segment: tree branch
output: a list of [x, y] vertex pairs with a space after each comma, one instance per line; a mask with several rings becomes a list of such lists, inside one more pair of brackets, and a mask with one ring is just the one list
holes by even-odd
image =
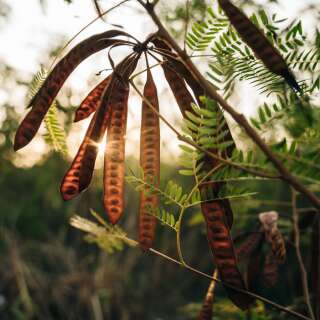
[[165, 39], [176, 52], [181, 60], [199, 83], [205, 90], [209, 97], [219, 103], [220, 106], [231, 115], [234, 120], [242, 127], [247, 134], [258, 146], [281, 175], [281, 178], [293, 187], [297, 191], [304, 195], [318, 209], [320, 209], [320, 199], [311, 191], [298, 181], [283, 164], [263, 140], [242, 114], [238, 112], [221, 97], [210, 83], [206, 80], [193, 63], [187, 54], [187, 53], [182, 50], [177, 43], [171, 36], [158, 17], [154, 10], [154, 5], [145, 4], [140, 0], [137, 1], [143, 6], [158, 28], [159, 35]]
[[309, 314], [312, 320], [315, 320], [315, 318], [313, 310], [309, 293], [308, 280], [307, 272], [306, 271], [301, 252], [300, 245], [300, 239], [299, 218], [299, 214], [297, 208], [296, 194], [295, 190], [292, 190], [292, 218], [293, 222], [294, 240], [296, 254], [301, 275], [301, 279], [304, 299], [308, 309]]

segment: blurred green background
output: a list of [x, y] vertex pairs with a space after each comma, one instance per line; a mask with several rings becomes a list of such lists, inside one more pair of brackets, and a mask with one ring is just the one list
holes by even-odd
[[[59, 193], [60, 182], [71, 160], [62, 156], [47, 148], [29, 166], [13, 153], [12, 146], [13, 137], [21, 117], [21, 106], [4, 95], [0, 95], [1, 113], [0, 144], [0, 248], [1, 252], [0, 273], [0, 318], [5, 320], [44, 319], [96, 320], [159, 319], [175, 320], [196, 318], [208, 285], [208, 281], [137, 249], [127, 248], [110, 256], [83, 240], [83, 234], [69, 225], [69, 218], [75, 214], [91, 218], [88, 209], [92, 208], [102, 215], [102, 170], [96, 170], [94, 180], [89, 189], [76, 199], [68, 203], [63, 202]], [[257, 213], [275, 209], [279, 211], [283, 230], [288, 240], [288, 260], [280, 271], [279, 280], [275, 288], [268, 288], [258, 281], [254, 291], [284, 305], [295, 306], [299, 311], [301, 289], [297, 274], [297, 264], [290, 241], [290, 214], [287, 203], [290, 199], [290, 192], [286, 186], [269, 182], [250, 182], [249, 186], [260, 193], [252, 200], [232, 202], [235, 215], [234, 236], [256, 229], [258, 224]], [[209, 274], [213, 271], [211, 256], [207, 246], [204, 225], [199, 211], [195, 210], [187, 215], [183, 231], [183, 247], [188, 263]], [[219, 286], [217, 292], [218, 297], [214, 319], [289, 319], [273, 310], [265, 311], [265, 306], [260, 303], [248, 314], [241, 313], [226, 300], [223, 289]], [[0, 88], [10, 97], [18, 92], [24, 97], [33, 72], [23, 74], [10, 63], [6, 62], [6, 57], [0, 55]], [[137, 193], [127, 185], [126, 201], [127, 208], [120, 225], [132, 238], [137, 239]], [[169, 255], [176, 257], [175, 239], [173, 232], [159, 225], [155, 247]], [[161, 176], [162, 182], [173, 180], [188, 188], [192, 182], [185, 177], [179, 176], [177, 163], [168, 160], [163, 163]], [[67, 132], [72, 121], [72, 111], [76, 105], [72, 99], [72, 87], [63, 93], [59, 107], [63, 112], [63, 119]], [[164, 6], [161, 14], [168, 24], [174, 25], [176, 34], [181, 35], [179, 24], [184, 17], [184, 7], [177, 4], [176, 8], [169, 13]], [[10, 1], [0, 0], [0, 34], [14, 14]], [[200, 18], [206, 6], [206, 1], [192, 1], [195, 19]], [[36, 1], [44, 18], [50, 8], [50, 1]], [[302, 246], [306, 247], [310, 239], [310, 230], [302, 231]], [[39, 62], [48, 64], [50, 52], [61, 46], [63, 42], [52, 44], [47, 53], [48, 58]], [[128, 168], [137, 169], [137, 158], [131, 155], [127, 161]], [[35, 146], [27, 151], [29, 156], [39, 151]], [[91, 1], [84, 1], [86, 6], [94, 13]], [[311, 258], [306, 254], [307, 268]]]

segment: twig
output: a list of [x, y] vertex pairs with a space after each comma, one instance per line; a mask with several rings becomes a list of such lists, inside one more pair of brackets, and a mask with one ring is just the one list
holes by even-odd
[[308, 309], [309, 314], [312, 320], [315, 320], [315, 318], [313, 310], [309, 293], [308, 280], [307, 273], [304, 264], [301, 252], [300, 243], [300, 239], [299, 218], [299, 214], [297, 208], [297, 195], [295, 190], [292, 190], [292, 216], [294, 236], [294, 241], [299, 268], [301, 273], [301, 277], [303, 293], [304, 299]]
[[55, 56], [55, 57], [50, 66], [48, 70], [50, 71], [61, 54], [69, 45], [72, 41], [86, 29], [98, 20], [116, 8], [129, 1], [132, 1], [130, 0], [124, 0], [119, 3], [115, 5], [111, 8], [105, 11], [100, 14], [77, 32], [72, 38], [67, 41], [67, 42], [59, 51]]
[[204, 89], [209, 97], [219, 103], [222, 108], [229, 113], [232, 117], [244, 130], [247, 134], [257, 145], [263, 152], [269, 160], [275, 167], [281, 175], [281, 178], [293, 187], [297, 191], [306, 196], [309, 200], [316, 208], [320, 209], [320, 199], [310, 190], [298, 181], [283, 164], [259, 135], [253, 127], [249, 123], [243, 114], [239, 113], [218, 94], [215, 89], [204, 77], [196, 67], [186, 53], [181, 49], [177, 43], [171, 36], [158, 17], [154, 10], [154, 6], [144, 4], [142, 0], [137, 0], [144, 8], [157, 26], [159, 35], [165, 39], [176, 52], [180, 58], [182, 63], [186, 66], [195, 78]]
[[191, 272], [215, 282], [223, 284], [224, 286], [239, 292], [246, 294], [271, 306], [275, 308], [293, 316], [298, 319], [311, 320], [313, 320], [312, 319], [294, 311], [289, 309], [274, 302], [264, 297], [258, 295], [249, 291], [243, 290], [236, 287], [234, 287], [223, 282], [219, 279], [203, 272], [196, 269], [188, 265], [184, 264], [177, 260], [155, 249], [151, 248], [148, 251], [153, 254], [162, 258], [174, 264], [186, 269]]
[[[219, 279], [203, 272], [193, 267], [167, 255], [153, 248], [149, 248], [147, 252], [149, 252], [185, 269], [207, 279], [220, 283], [229, 288], [235, 291], [240, 292], [263, 302], [275, 308], [293, 316], [297, 318], [297, 319], [312, 320], [312, 319], [305, 316], [287, 308], [259, 295], [246, 290], [240, 289], [225, 283]], [[70, 223], [72, 226], [85, 232], [90, 233], [95, 236], [101, 237], [101, 230], [105, 230], [106, 233], [108, 233], [115, 227], [110, 227], [103, 222], [103, 227], [96, 224], [86, 219], [82, 218], [78, 216], [71, 217]], [[138, 248], [140, 247], [137, 241], [128, 237], [127, 235], [123, 233], [117, 234], [112, 234], [112, 236], [122, 240], [125, 243], [133, 247]]]

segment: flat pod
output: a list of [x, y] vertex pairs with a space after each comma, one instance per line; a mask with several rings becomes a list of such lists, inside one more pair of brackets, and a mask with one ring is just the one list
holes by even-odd
[[301, 90], [297, 82], [288, 67], [284, 59], [279, 52], [270, 42], [265, 35], [243, 12], [228, 0], [218, 0], [219, 4], [224, 11], [233, 26], [237, 31], [244, 42], [252, 49], [255, 54], [264, 64], [268, 69], [274, 73], [283, 76], [290, 86], [299, 91]]
[[[237, 266], [237, 261], [235, 253], [228, 223], [226, 219], [225, 209], [223, 205], [220, 201], [208, 201], [206, 202], [202, 202], [201, 206], [202, 212], [206, 222], [208, 243], [213, 255], [215, 263], [221, 279], [225, 284], [240, 289], [247, 290], [240, 272]], [[244, 310], [248, 309], [252, 302], [252, 298], [243, 293], [234, 290], [227, 286], [225, 286], [228, 295], [235, 305]]]
[[[195, 103], [192, 97], [186, 87], [184, 81], [185, 80], [194, 93], [200, 107], [204, 107], [200, 99], [201, 96], [205, 96], [206, 94], [204, 90], [190, 72], [184, 65], [184, 64], [170, 57], [171, 56], [177, 57], [177, 55], [172, 52], [170, 46], [156, 34], [151, 40], [157, 49], [158, 48], [161, 52], [166, 52], [165, 57], [167, 60], [162, 66], [165, 76], [184, 117], [185, 115], [185, 111], [189, 111], [193, 113], [193, 111], [190, 107], [191, 102]], [[230, 228], [231, 228], [233, 221], [233, 215], [231, 207], [228, 200], [222, 200], [226, 210], [225, 211]], [[223, 184], [211, 183], [211, 188], [213, 192], [217, 193]], [[227, 123], [226, 122], [221, 131], [228, 131], [227, 140], [233, 140]], [[207, 156], [207, 162], [211, 164], [207, 166], [212, 169], [216, 165], [215, 161], [210, 159]], [[234, 147], [232, 146], [227, 149], [228, 156], [230, 156]], [[214, 149], [209, 151], [215, 153]], [[170, 55], [166, 54], [170, 51]], [[221, 116], [223, 118], [222, 113]]]
[[[160, 134], [159, 117], [144, 100], [142, 106], [141, 132], [140, 139], [140, 165], [143, 170], [145, 180], [155, 184], [159, 184], [160, 174]], [[158, 195], [147, 194], [142, 191], [140, 195], [139, 212], [139, 244], [143, 249], [147, 249], [151, 247], [154, 241], [156, 224], [156, 218], [150, 215], [150, 206], [153, 210], [158, 208]], [[159, 104], [156, 86], [153, 80], [150, 70], [147, 70], [147, 80], [144, 89], [144, 96], [152, 105], [159, 112]], [[151, 190], [144, 190], [147, 192]]]
[[247, 258], [257, 250], [261, 245], [264, 239], [264, 233], [262, 232], [252, 232], [252, 233], [247, 236], [247, 237], [236, 250], [237, 256], [240, 261]]
[[121, 31], [113, 30], [109, 30], [109, 31], [93, 36], [81, 42], [72, 49], [54, 68], [48, 76], [36, 95], [33, 98], [29, 104], [32, 108], [28, 113], [20, 125], [16, 133], [14, 144], [14, 150], [17, 150], [23, 147], [29, 143], [37, 132], [43, 119], [66, 79], [81, 62], [91, 55], [116, 43], [121, 42], [125, 44], [127, 41], [109, 38], [119, 35], [123, 35]]
[[272, 251], [269, 251], [266, 256], [262, 270], [262, 277], [266, 286], [270, 288], [271, 287], [275, 286], [276, 283], [279, 275], [278, 268], [278, 263]]
[[95, 116], [91, 120], [88, 128], [82, 143], [70, 167], [66, 173], [61, 183], [60, 190], [63, 199], [66, 201], [70, 200], [76, 196], [81, 192], [80, 183], [80, 172], [84, 159], [83, 160], [84, 153], [90, 143], [89, 135], [92, 129], [93, 125], [95, 121]]
[[184, 81], [182, 77], [171, 68], [167, 63], [163, 63], [162, 66], [165, 76], [166, 79], [173, 93], [181, 112], [184, 117], [186, 116], [186, 111], [192, 112], [191, 104], [195, 102], [189, 91], [186, 86]]
[[135, 56], [123, 66], [127, 67], [123, 69], [120, 77], [115, 78], [115, 81], [109, 101], [111, 113], [107, 131], [107, 140], [104, 161], [104, 188], [103, 201], [105, 210], [112, 224], [116, 224], [122, 216], [124, 208], [124, 186], [125, 164], [125, 138], [127, 121], [129, 86], [129, 77], [134, 70], [136, 66], [139, 56]]
[[74, 122], [77, 122], [82, 120], [88, 117], [94, 112], [95, 112], [101, 99], [102, 94], [109, 84], [111, 80], [112, 76], [112, 74], [106, 78], [102, 81], [95, 87], [93, 89], [82, 102], [75, 112], [75, 117]]
[[97, 110], [95, 114], [95, 120], [91, 130], [88, 134], [88, 138], [90, 142], [84, 150], [83, 155], [83, 159], [79, 174], [79, 181], [80, 191], [87, 187], [91, 180], [94, 167], [100, 144], [104, 135], [109, 122], [110, 117], [112, 112], [113, 102], [119, 95], [117, 87], [117, 83], [119, 83], [119, 74], [124, 73], [126, 69], [134, 63], [134, 58], [131, 54], [122, 61], [117, 65], [113, 73], [111, 78], [110, 83], [105, 89], [103, 93]]
[[[237, 261], [230, 232], [230, 228], [232, 224], [232, 211], [228, 201], [207, 201], [207, 199], [201, 199], [205, 201], [201, 205], [202, 210], [207, 226], [207, 235], [209, 246], [212, 252], [220, 277], [225, 284], [241, 289], [245, 290], [246, 288], [237, 266]], [[171, 67], [185, 79], [193, 91], [201, 106], [200, 96], [205, 94], [205, 92], [192, 75], [181, 62], [172, 59], [166, 55]], [[252, 302], [252, 299], [246, 295], [238, 292], [225, 286], [230, 299], [241, 309], [247, 309]], [[212, 183], [210, 185], [200, 186], [201, 192], [205, 189], [211, 189], [213, 194], [217, 194], [222, 184]], [[154, 38], [153, 43], [160, 49], [164, 49], [168, 51], [170, 48], [165, 42], [158, 38]], [[214, 160], [206, 158], [204, 169], [207, 171], [219, 164]], [[228, 128], [226, 123], [226, 130]], [[209, 150], [214, 152], [216, 150]], [[230, 138], [232, 139], [231, 133]]]

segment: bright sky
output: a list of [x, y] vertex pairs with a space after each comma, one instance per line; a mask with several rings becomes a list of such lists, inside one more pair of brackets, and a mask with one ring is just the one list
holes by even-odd
[[[48, 61], [48, 53], [50, 49], [61, 43], [61, 39], [68, 39], [97, 15], [90, 0], [75, 0], [73, 5], [68, 5], [62, 0], [46, 0], [45, 12], [39, 5], [39, 0], [7, 0], [12, 9], [9, 20], [0, 31], [0, 43], [5, 45], [0, 45], [0, 59], [13, 67], [21, 73], [23, 79], [29, 81], [31, 76], [39, 70], [40, 64]], [[72, 102], [75, 106], [80, 103], [86, 94], [101, 78], [94, 75], [98, 71], [107, 67], [105, 53], [100, 53], [89, 59], [81, 65], [71, 77], [66, 84], [72, 88], [76, 94], [72, 97]], [[141, 8], [132, 1], [113, 12], [107, 17], [109, 23], [121, 24], [127, 30], [141, 40], [148, 34], [156, 30], [146, 15], [141, 14]], [[139, 145], [140, 101], [134, 94], [130, 101], [130, 110], [127, 141], [127, 153], [138, 155]], [[155, 70], [154, 75], [160, 95], [162, 112], [172, 123], [179, 119], [179, 113], [171, 110], [178, 110], [173, 99], [166, 86], [162, 73]], [[29, 146], [20, 152], [19, 160], [24, 159], [21, 164], [30, 163], [30, 153], [34, 161], [38, 160], [46, 147], [39, 133]], [[279, 17], [294, 17], [299, 16], [299, 12], [308, 2], [317, 4], [317, 0], [280, 0], [282, 11], [278, 13]], [[22, 117], [25, 112], [23, 101], [25, 91], [17, 90], [13, 94], [0, 89], [0, 103], [7, 100], [17, 107]], [[162, 127], [162, 143], [166, 146], [165, 154], [170, 155], [169, 160], [177, 154], [177, 141], [173, 134]], [[82, 39], [95, 33], [104, 31], [113, 27], [99, 20], [84, 32], [74, 41], [73, 45]], [[82, 138], [84, 125], [74, 125], [73, 133], [69, 140], [71, 155], [75, 154], [77, 148]], [[120, 1], [105, 0], [99, 2], [105, 7], [109, 8]], [[248, 111], [247, 98], [238, 104], [244, 112]], [[162, 5], [167, 6], [171, 1], [161, 0]], [[312, 23], [312, 19], [301, 18], [308, 24]], [[121, 56], [125, 53], [118, 51], [118, 55]], [[267, 1], [260, 0], [259, 4]]]

